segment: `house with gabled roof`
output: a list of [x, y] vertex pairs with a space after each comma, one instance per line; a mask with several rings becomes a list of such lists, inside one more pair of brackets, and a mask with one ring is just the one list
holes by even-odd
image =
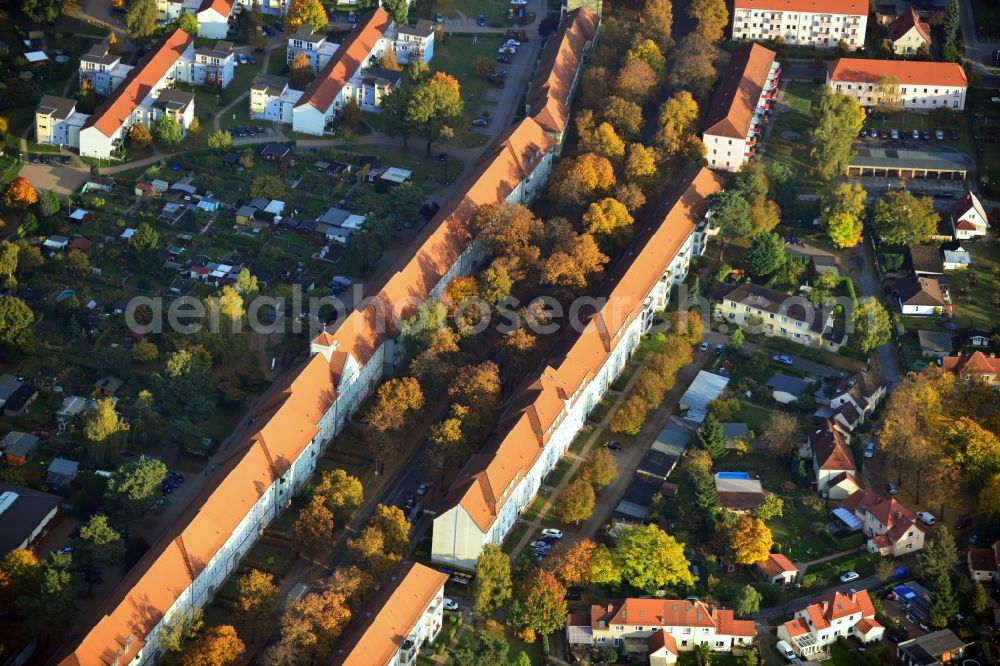
[[917, 551], [923, 548], [925, 535], [923, 530], [917, 523], [916, 515], [894, 498], [885, 499], [870, 491], [859, 490], [844, 500], [840, 507], [853, 513], [862, 523], [863, 533], [869, 537], [867, 545], [869, 552], [877, 552], [883, 555], [896, 557]]
[[930, 277], [907, 277], [896, 282], [896, 289], [902, 314], [906, 315], [927, 316], [939, 314], [950, 307], [950, 299], [947, 299], [938, 279]]
[[707, 114], [702, 139], [706, 149], [706, 159], [709, 167], [733, 172], [738, 171], [756, 152], [757, 139], [762, 132], [777, 92], [780, 78], [780, 65], [776, 58], [776, 53], [758, 44], [747, 44], [737, 47], [717, 88]]
[[766, 559], [756, 565], [757, 569], [765, 578], [770, 583], [784, 586], [788, 586], [794, 584], [798, 578], [799, 570], [783, 553], [771, 553]]
[[1000, 580], [1000, 541], [996, 541], [990, 547], [970, 547], [967, 554], [967, 563], [971, 578], [975, 581], [995, 581]]
[[195, 15], [198, 22], [198, 37], [221, 39], [225, 38], [229, 29], [229, 18], [233, 12], [234, 0], [203, 0]]
[[830, 406], [835, 410], [832, 418], [841, 426], [850, 431], [862, 424], [869, 418], [878, 405], [886, 396], [888, 385], [876, 372], [870, 370], [856, 373], [846, 378], [837, 385], [830, 399]]
[[973, 192], [968, 192], [953, 205], [950, 218], [954, 233], [954, 237], [959, 240], [967, 240], [985, 236], [988, 232], [989, 226], [989, 218], [979, 198]]
[[1000, 386], [1000, 360], [992, 354], [988, 355], [980, 350], [964, 355], [946, 356], [942, 358], [942, 368], [954, 374], [961, 379], [973, 379], [986, 382], [992, 386]]
[[895, 60], [856, 58], [840, 58], [828, 64], [827, 85], [833, 92], [840, 92], [858, 100], [862, 107], [874, 107], [881, 102], [883, 94], [878, 85], [881, 81], [895, 78], [899, 83], [899, 103], [906, 111], [930, 111], [937, 108], [946, 108], [956, 111], [964, 110], [968, 85], [966, 73], [961, 64], [953, 63], [911, 60]]
[[793, 619], [778, 626], [777, 633], [778, 638], [787, 642], [799, 657], [807, 658], [825, 654], [827, 646], [835, 642], [841, 637], [853, 637], [864, 643], [880, 641], [884, 633], [884, 628], [875, 618], [875, 610], [867, 590], [859, 590], [845, 595], [838, 591], [818, 597], [805, 608], [795, 612]]
[[908, 55], [915, 54], [924, 49], [929, 49], [932, 43], [930, 27], [926, 22], [921, 21], [912, 5], [888, 26], [889, 39], [893, 52], [897, 55]]
[[733, 4], [732, 36], [734, 41], [774, 41], [780, 38], [787, 45], [813, 46], [819, 48], [832, 48], [842, 41], [852, 50], [863, 48], [869, 11], [868, 4], [860, 0], [735, 0]]
[[[835, 326], [831, 308], [813, 306], [805, 299], [750, 282], [743, 282], [735, 285], [718, 284], [712, 293], [712, 300], [718, 304], [717, 315], [729, 324], [770, 336], [781, 337], [803, 345], [836, 351], [848, 340], [842, 327]], [[759, 318], [760, 324], [755, 323], [755, 318]]]
[[843, 434], [828, 420], [825, 426], [808, 434], [808, 440], [818, 492], [832, 499], [842, 499], [848, 496], [844, 482], [851, 482], [855, 487], [859, 486], [856, 476], [856, 470], [852, 454]]
[[610, 602], [605, 605], [591, 605], [589, 612], [571, 613], [567, 619], [566, 635], [570, 646], [614, 647], [623, 649], [627, 655], [658, 654], [666, 658], [665, 663], [675, 663], [680, 652], [689, 652], [704, 644], [716, 652], [729, 652], [734, 648], [749, 647], [757, 634], [753, 620], [736, 620], [733, 611], [692, 600], [628, 598]]

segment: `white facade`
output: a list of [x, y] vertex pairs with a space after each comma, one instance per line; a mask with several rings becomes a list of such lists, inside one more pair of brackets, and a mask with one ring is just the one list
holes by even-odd
[[953, 207], [951, 218], [955, 238], [959, 240], [967, 240], [982, 237], [988, 233], [989, 225], [984, 208], [976, 195], [969, 193]]
[[420, 59], [429, 64], [433, 56], [436, 26], [422, 18], [415, 27], [405, 26], [397, 27], [393, 45], [397, 62], [403, 65], [408, 64], [416, 59]]
[[835, 48], [842, 39], [854, 50], [863, 48], [868, 16], [866, 3], [863, 12], [848, 14], [833, 13], [829, 11], [819, 12], [810, 9], [809, 4], [801, 3], [801, 7], [794, 11], [786, 8], [786, 3], [774, 2], [765, 7], [741, 7], [739, 0], [733, 13], [733, 41], [772, 41], [781, 36], [786, 45], [809, 46], [824, 48]]
[[324, 34], [314, 34], [305, 24], [299, 31], [288, 38], [286, 64], [291, 65], [296, 55], [301, 52], [308, 57], [313, 73], [317, 74], [326, 65], [340, 46], [328, 41]]
[[87, 80], [96, 94], [106, 96], [118, 87], [132, 69], [132, 66], [122, 64], [120, 56], [108, 54], [106, 47], [94, 47], [89, 53], [81, 56], [79, 67], [79, 82], [82, 87], [83, 80]]
[[[772, 65], [760, 95], [755, 105], [747, 134], [741, 138], [711, 134], [707, 132], [703, 134], [703, 142], [706, 148], [706, 159], [709, 167], [733, 172], [738, 171], [754, 154], [758, 135], [763, 131], [767, 116], [777, 94], [780, 75], [780, 64], [776, 59]], [[741, 104], [742, 100], [734, 100], [734, 104]]]
[[[965, 109], [967, 86], [964, 82], [951, 84], [929, 82], [925, 83], [897, 75], [900, 85], [900, 103], [906, 111], [929, 111], [939, 108], [947, 108], [957, 112]], [[881, 95], [878, 89], [878, 77], [870, 77], [871, 80], [862, 81], [838, 79], [835, 74], [828, 71], [826, 84], [833, 90], [855, 98], [864, 107], [872, 107], [879, 104]], [[912, 63], [900, 62], [900, 70]], [[894, 76], [892, 72], [887, 72], [885, 76]]]
[[215, 39], [224, 39], [227, 35], [229, 29], [228, 16], [224, 16], [213, 7], [198, 12], [196, 16], [198, 21], [198, 36], [201, 37]]

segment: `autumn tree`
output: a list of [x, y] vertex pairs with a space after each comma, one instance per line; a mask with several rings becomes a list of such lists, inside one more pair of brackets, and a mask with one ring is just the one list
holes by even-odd
[[567, 611], [564, 588], [552, 573], [544, 569], [536, 568], [531, 571], [521, 585], [518, 596], [519, 607], [516, 620], [520, 626], [532, 629], [537, 633], [546, 636], [565, 626]]
[[289, 86], [298, 90], [304, 90], [313, 78], [313, 72], [311, 63], [306, 51], [299, 51], [293, 58], [289, 66]]
[[890, 341], [892, 336], [892, 328], [888, 312], [879, 300], [873, 295], [860, 300], [852, 318], [853, 328], [851, 339], [853, 345], [861, 352], [867, 354], [876, 348]]
[[603, 110], [603, 117], [614, 129], [618, 135], [625, 139], [632, 139], [639, 136], [644, 121], [642, 113], [642, 107], [635, 103], [618, 96], [612, 96], [606, 100]]
[[614, 163], [618, 163], [625, 155], [625, 143], [619, 136], [611, 124], [607, 122], [601, 122], [591, 131], [580, 137], [580, 151], [589, 152], [606, 157]]
[[182, 666], [229, 666], [236, 663], [245, 651], [245, 646], [232, 625], [220, 625], [208, 628], [185, 652], [181, 660]]
[[461, 96], [459, 83], [455, 78], [445, 72], [436, 72], [414, 89], [407, 108], [406, 118], [418, 131], [422, 131], [426, 140], [426, 156], [431, 157], [431, 143], [439, 138], [443, 127], [452, 125], [455, 119], [462, 114], [464, 106]]
[[380, 436], [380, 443], [383, 449], [389, 441], [382, 441], [389, 433], [402, 431], [413, 416], [423, 408], [424, 397], [418, 381], [411, 377], [401, 377], [387, 380], [377, 390], [375, 403], [369, 411], [367, 417], [369, 428]]
[[33, 551], [26, 549], [12, 549], [0, 561], [0, 599], [7, 608], [12, 607], [18, 597], [28, 594], [32, 594], [38, 587], [41, 581], [43, 573], [43, 567], [37, 556]]
[[799, 430], [798, 420], [786, 412], [778, 411], [772, 411], [767, 423], [761, 430], [760, 439], [763, 450], [772, 457], [783, 457], [791, 454], [798, 442]]
[[500, 375], [498, 366], [490, 360], [477, 365], [461, 367], [456, 374], [448, 391], [448, 397], [460, 404], [465, 405], [469, 410], [464, 420], [466, 429], [481, 434], [480, 429], [489, 426], [499, 412], [500, 406]]
[[280, 609], [279, 603], [280, 597], [278, 588], [274, 583], [272, 574], [255, 569], [250, 569], [247, 573], [239, 577], [236, 582], [237, 590], [237, 597], [235, 603], [235, 610], [237, 622], [245, 634], [249, 636], [252, 642], [257, 640], [258, 628], [269, 624], [277, 615]]
[[322, 496], [314, 495], [306, 506], [300, 512], [292, 526], [290, 536], [297, 552], [315, 558], [333, 546], [333, 515]]
[[543, 565], [548, 570], [554, 574], [561, 584], [567, 587], [573, 587], [587, 585], [590, 581], [591, 560], [596, 547], [595, 543], [588, 539], [583, 539], [567, 547], [561, 543], [556, 545], [548, 554]]
[[495, 257], [537, 259], [538, 249], [533, 247], [532, 238], [541, 233], [542, 223], [529, 208], [516, 204], [509, 204], [505, 202], [479, 206], [472, 219], [472, 227], [487, 253]]
[[606, 158], [592, 153], [585, 153], [575, 158], [565, 158], [557, 166], [549, 183], [549, 196], [558, 204], [570, 206], [579, 206], [593, 199], [594, 195], [608, 190], [616, 184], [613, 166]]
[[8, 207], [23, 210], [39, 201], [39, 196], [36, 190], [29, 180], [22, 176], [18, 176], [11, 181], [6, 187], [4, 197], [4, 205]]
[[[684, 556], [683, 545], [654, 524], [629, 527], [623, 529], [611, 553], [614, 566], [612, 572], [605, 572], [604, 579], [608, 576], [618, 576], [609, 580], [599, 580], [593, 577], [592, 565], [592, 581], [597, 583], [625, 581], [635, 588], [651, 593], [666, 586], [676, 585], [690, 587], [694, 585], [694, 578], [690, 570], [690, 564]], [[593, 555], [597, 558], [597, 550]]]
[[757, 196], [749, 201], [750, 211], [749, 219], [752, 233], [754, 234], [771, 231], [780, 224], [781, 217], [781, 213], [780, 209], [775, 201], [768, 199], [763, 196]]
[[665, 155], [672, 156], [682, 153], [687, 139], [695, 134], [699, 110], [697, 103], [688, 90], [680, 90], [665, 101], [658, 111], [658, 129], [655, 139], [658, 146], [663, 150]]
[[635, 213], [645, 205], [646, 201], [646, 196], [641, 187], [635, 183], [621, 183], [614, 190], [613, 197], [625, 206], [630, 213]]
[[633, 395], [626, 399], [622, 405], [615, 413], [611, 422], [611, 428], [613, 432], [634, 435], [638, 434], [644, 424], [649, 408], [639, 395]]
[[376, 579], [386, 575], [391, 568], [403, 558], [409, 547], [409, 525], [400, 507], [378, 504], [374, 514], [357, 538], [348, 540], [348, 546], [352, 553], [365, 565], [364, 569]]
[[472, 589], [473, 604], [477, 615], [483, 617], [487, 617], [506, 603], [513, 596], [510, 561], [506, 554], [496, 544], [486, 544], [477, 559], [476, 574]]
[[587, 231], [592, 234], [605, 235], [613, 234], [632, 225], [634, 219], [623, 204], [609, 196], [591, 204], [583, 215], [582, 220]]
[[725, 29], [729, 21], [729, 15], [726, 3], [722, 0], [693, 0], [688, 6], [688, 16], [696, 21], [696, 33], [710, 42], [717, 42], [721, 40]]
[[290, 0], [286, 14], [286, 33], [293, 34], [304, 24], [308, 25], [316, 32], [322, 31], [327, 27], [329, 20], [325, 9], [319, 0]]
[[862, 234], [862, 216], [864, 212], [867, 193], [860, 185], [847, 183], [840, 183], [829, 191], [822, 199], [823, 204], [820, 216], [821, 223], [825, 226], [832, 242], [839, 248], [853, 247], [860, 242]]
[[[697, 99], [705, 99], [711, 90], [716, 76], [715, 62], [717, 58], [716, 46], [699, 33], [695, 32], [687, 35], [679, 44], [672, 57], [672, 65], [668, 75], [668, 82], [676, 88], [683, 88], [689, 90]], [[721, 0], [708, 0], [715, 3]]]
[[129, 428], [128, 423], [116, 412], [115, 402], [112, 398], [106, 397], [95, 400], [90, 408], [84, 412], [84, 435], [93, 448], [95, 458], [102, 463], [106, 463], [114, 458], [124, 445], [125, 435]]
[[866, 116], [858, 101], [853, 97], [823, 87], [819, 100], [813, 106], [814, 127], [810, 133], [807, 142], [816, 173], [822, 180], [829, 180], [846, 172], [848, 164], [854, 153], [852, 145], [862, 126]]
[[148, 146], [153, 141], [153, 136], [144, 123], [136, 122], [130, 128], [128, 136], [130, 145], [134, 148], [138, 149], [142, 149]]
[[916, 197], [905, 191], [896, 191], [887, 193], [872, 205], [872, 227], [883, 243], [891, 245], [910, 245], [924, 243], [937, 233], [940, 216], [934, 208], [933, 200], [928, 197]]
[[595, 504], [596, 498], [593, 485], [583, 478], [579, 478], [562, 488], [556, 502], [556, 511], [562, 521], [578, 524], [592, 514]]
[[494, 73], [496, 68], [494, 60], [490, 58], [481, 56], [475, 59], [472, 64], [472, 72], [481, 78], [486, 79], [490, 77]]
[[988, 515], [993, 516], [1000, 515], [1000, 473], [996, 473], [987, 479], [979, 493], [979, 502], [980, 506]]
[[770, 530], [763, 521], [757, 518], [744, 514], [730, 531], [729, 538], [729, 550], [734, 562], [738, 564], [752, 565], [762, 561], [768, 557], [772, 543], [772, 535]]
[[323, 470], [320, 481], [314, 488], [312, 494], [323, 498], [328, 509], [332, 512], [335, 523], [340, 524], [346, 524], [355, 514], [362, 504], [364, 499], [362, 483], [355, 477], [350, 475], [342, 469]]
[[608, 449], [601, 447], [591, 454], [581, 470], [581, 478], [587, 480], [593, 487], [596, 492], [610, 484], [617, 474], [617, 468], [614, 457]]
[[666, 67], [666, 60], [657, 44], [651, 39], [637, 40], [625, 54], [624, 65], [627, 66], [640, 61], [646, 63], [658, 78], [664, 74]]
[[250, 185], [250, 194], [254, 197], [261, 197], [269, 199], [281, 198], [285, 192], [285, 185], [283, 180], [279, 176], [268, 174], [254, 178]]
[[589, 276], [602, 270], [608, 259], [600, 250], [593, 236], [589, 233], [577, 234], [573, 232], [560, 242], [543, 262], [540, 278], [541, 283], [560, 286], [573, 290], [585, 287]]
[[335, 642], [351, 619], [351, 612], [344, 593], [336, 589], [328, 588], [308, 593], [290, 607], [281, 617], [281, 637], [279, 643], [271, 648], [265, 656], [264, 664], [316, 663], [324, 662], [330, 654]]
[[656, 154], [655, 149], [643, 145], [639, 143], [631, 143], [628, 148], [628, 155], [625, 164], [624, 173], [626, 180], [643, 183], [650, 182], [657, 174]]
[[655, 90], [658, 80], [657, 74], [649, 64], [642, 60], [638, 60], [620, 67], [614, 84], [614, 88], [618, 96], [641, 105], [649, 100]]

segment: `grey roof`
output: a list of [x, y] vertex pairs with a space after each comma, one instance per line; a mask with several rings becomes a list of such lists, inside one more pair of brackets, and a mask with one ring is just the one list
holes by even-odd
[[56, 457], [49, 466], [47, 471], [50, 474], [69, 477], [75, 477], [79, 466], [78, 462]]
[[385, 81], [394, 87], [400, 80], [402, 75], [402, 71], [393, 71], [378, 67], [370, 67], [365, 72], [363, 78], [363, 82]]
[[667, 423], [657, 436], [653, 443], [651, 448], [660, 452], [676, 457], [680, 457], [686, 449], [693, 434], [693, 429], [675, 417], [671, 417]]
[[13, 431], [6, 435], [0, 443], [6, 453], [15, 455], [19, 457], [23, 457], [34, 450], [38, 446], [39, 438], [28, 433]]
[[207, 57], [213, 57], [221, 59], [225, 59], [232, 55], [234, 43], [228, 41], [220, 40], [215, 43], [212, 47], [203, 46], [195, 50], [196, 55], [201, 55]]
[[3, 406], [5, 411], [9, 410], [13, 412], [19, 412], [31, 401], [38, 392], [38, 388], [28, 383], [23, 383], [8, 397]]
[[797, 396], [803, 395], [809, 388], [809, 382], [802, 378], [776, 373], [767, 380], [766, 385], [774, 391], [782, 391]]
[[950, 334], [944, 331], [937, 331], [919, 330], [918, 335], [919, 343], [922, 351], [926, 353], [951, 353], [954, 349]]
[[688, 412], [685, 418], [696, 423], [701, 423], [707, 414], [708, 404], [718, 396], [729, 382], [729, 378], [705, 371], [700, 371], [695, 379], [682, 396], [679, 403], [682, 408], [686, 408]]
[[279, 143], [269, 143], [261, 150], [261, 155], [283, 157], [290, 153], [290, 149], [287, 145]]
[[273, 96], [277, 96], [281, 95], [288, 82], [286, 78], [274, 75], [258, 74], [253, 80], [250, 87], [251, 90], [262, 90]]
[[319, 33], [315, 33], [312, 27], [308, 24], [302, 24], [292, 36], [295, 39], [311, 43], [317, 43], [326, 39], [326, 35]]
[[433, 34], [436, 30], [436, 25], [427, 19], [421, 19], [413, 26], [407, 25], [399, 26], [397, 30], [398, 34], [404, 34], [417, 36], [425, 38]]
[[88, 53], [81, 55], [80, 60], [84, 62], [91, 62], [106, 65], [112, 65], [120, 60], [120, 56], [108, 53], [108, 47], [106, 42], [102, 42], [92, 46]]
[[0, 375], [0, 404], [8, 399], [20, 386], [23, 383], [13, 375], [4, 373], [6, 374]]
[[352, 214], [348, 211], [334, 207], [330, 207], [323, 215], [316, 219], [317, 222], [335, 226], [339, 226]]
[[247, 217], [253, 217], [259, 210], [249, 205], [244, 205], [239, 208], [236, 212], [236, 216]]
[[176, 110], [182, 110], [194, 102], [195, 97], [193, 93], [172, 89], [164, 89], [153, 103], [154, 107], [163, 109]]
[[43, 95], [36, 108], [36, 113], [42, 113], [46, 115], [52, 115], [56, 118], [63, 119], [68, 118], [75, 111], [76, 101], [71, 99], [50, 95]]
[[904, 653], [911, 657], [916, 664], [939, 664], [938, 657], [964, 649], [968, 644], [948, 629], [943, 629], [899, 643], [899, 653]]
[[740, 422], [721, 423], [727, 441], [738, 439], [744, 436], [749, 432], [749, 428], [748, 424]]
[[850, 162], [849, 167], [879, 168], [926, 169], [946, 171], [967, 171], [969, 167], [966, 161], [960, 153], [919, 151], [915, 150], [868, 148], [862, 147], [857, 149], [854, 157]]
[[14, 496], [14, 501], [6, 505], [0, 513], [0, 557], [4, 556], [12, 550], [25, 546], [33, 533], [37, 531], [38, 527], [49, 520], [62, 501], [59, 496], [5, 483], [0, 483], [0, 496], [6, 495], [8, 499]]

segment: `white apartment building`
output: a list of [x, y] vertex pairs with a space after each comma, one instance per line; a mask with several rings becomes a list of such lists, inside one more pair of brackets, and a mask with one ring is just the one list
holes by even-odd
[[426, 19], [419, 19], [415, 25], [397, 26], [395, 33], [394, 44], [395, 56], [398, 63], [404, 65], [419, 59], [429, 64], [433, 56], [434, 50], [435, 36], [438, 26]]
[[638, 654], [650, 654], [650, 664], [668, 664], [676, 662], [680, 652], [689, 652], [706, 643], [716, 653], [752, 646], [756, 633], [754, 620], [735, 620], [733, 610], [720, 609], [702, 602], [685, 600], [628, 598], [605, 605], [591, 605], [590, 610], [571, 614], [567, 620], [566, 636], [570, 646], [582, 645], [596, 647], [608, 646], [623, 647], [627, 656]]
[[338, 48], [337, 44], [328, 41], [325, 33], [315, 33], [309, 24], [303, 24], [297, 31], [288, 38], [286, 62], [290, 65], [297, 54], [301, 52], [305, 53], [309, 60], [313, 73], [317, 73], [325, 67]]
[[780, 625], [777, 630], [778, 638], [787, 642], [795, 653], [804, 659], [825, 653], [827, 646], [835, 642], [840, 637], [854, 637], [863, 643], [880, 641], [884, 633], [884, 627], [875, 620], [875, 611], [867, 590], [862, 590], [845, 595], [838, 592], [818, 597], [814, 603], [796, 612], [793, 619]]
[[89, 116], [76, 111], [76, 101], [50, 95], [43, 95], [35, 112], [35, 142], [41, 144], [79, 146], [79, 132]]
[[106, 42], [102, 42], [95, 45], [85, 54], [80, 57], [79, 74], [80, 86], [86, 79], [97, 95], [106, 96], [119, 86], [132, 70], [132, 66], [122, 64], [120, 55], [110, 54]]
[[536, 380], [512, 398], [494, 437], [460, 474], [449, 495], [456, 499], [434, 518], [431, 558], [433, 562], [472, 571], [484, 544], [499, 544], [513, 527], [520, 512], [530, 504], [543, 480], [563, 455], [595, 406], [624, 367], [656, 313], [667, 307], [671, 287], [684, 281], [692, 254], [694, 230], [705, 214], [706, 198], [722, 188], [722, 178], [704, 168], [684, 185], [678, 198], [666, 211], [646, 246], [636, 254], [625, 274], [614, 285], [607, 301], [597, 311], [559, 361], [543, 368]]
[[703, 140], [706, 148], [706, 159], [709, 167], [733, 172], [738, 171], [755, 153], [758, 138], [768, 118], [773, 101], [776, 97], [780, 76], [780, 67], [774, 52], [757, 44], [739, 46], [733, 54], [714, 96], [706, 118]]
[[734, 41], [772, 41], [780, 37], [789, 45], [834, 48], [842, 40], [854, 51], [864, 47], [869, 8], [868, 2], [860, 0], [735, 0], [733, 19], [732, 36]]
[[899, 103], [906, 111], [928, 111], [938, 108], [948, 108], [958, 112], [964, 110], [968, 83], [965, 72], [961, 65], [954, 63], [908, 60], [890, 60], [842, 58], [828, 64], [827, 84], [832, 90], [846, 94], [857, 99], [864, 108], [878, 105], [884, 95], [884, 82], [895, 81], [899, 83]]
[[292, 124], [292, 110], [301, 97], [303, 92], [289, 88], [287, 79], [279, 76], [260, 74], [254, 78], [250, 88], [250, 107], [249, 114], [250, 118]]
[[836, 351], [847, 341], [844, 332], [835, 328], [830, 308], [814, 307], [803, 297], [790, 295], [751, 282], [744, 282], [737, 285], [719, 285], [713, 293], [713, 301], [717, 302], [716, 317], [756, 333], [762, 332], [766, 335], [782, 337], [804, 345], [828, 349]]
[[365, 603], [334, 646], [332, 656], [327, 663], [333, 666], [412, 666], [422, 646], [435, 640], [443, 624], [444, 588], [448, 575], [417, 563], [406, 562], [398, 565]]
[[225, 39], [229, 30], [229, 19], [233, 9], [233, 0], [204, 0], [199, 7], [195, 15], [198, 21], [198, 36], [215, 39]]

